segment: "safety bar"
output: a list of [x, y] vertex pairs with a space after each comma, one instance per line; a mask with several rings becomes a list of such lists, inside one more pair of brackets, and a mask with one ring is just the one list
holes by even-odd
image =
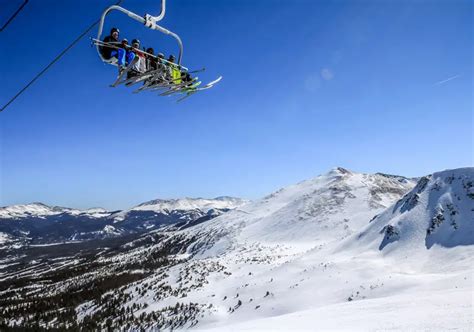
[[[107, 8], [103, 13], [100, 20], [97, 39], [100, 40], [102, 35], [104, 26], [105, 18], [112, 10], [116, 10], [121, 12], [125, 14], [131, 18], [143, 24], [149, 28], [155, 30], [157, 30], [167, 35], [171, 36], [177, 40], [179, 47], [179, 52], [177, 64], [181, 66], [181, 62], [183, 53], [183, 45], [181, 40], [179, 36], [163, 27], [162, 27], [155, 23], [163, 19], [165, 14], [166, 8], [166, 0], [161, 0], [161, 11], [159, 15], [155, 17], [148, 14], [142, 17], [124, 8], [117, 5], [113, 5]], [[103, 61], [108, 62], [103, 57], [97, 44], [97, 51], [100, 57]]]

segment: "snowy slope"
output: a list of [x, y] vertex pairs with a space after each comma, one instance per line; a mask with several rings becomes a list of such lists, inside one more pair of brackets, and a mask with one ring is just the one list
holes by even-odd
[[[367, 174], [355, 173], [339, 167], [323, 175], [279, 190], [258, 201], [253, 202], [219, 217], [200, 227], [192, 228], [189, 232], [198, 233], [207, 244], [211, 236], [215, 240], [221, 235], [220, 243], [214, 249], [222, 249], [227, 246], [232, 247], [232, 243], [254, 242], [267, 243], [291, 243], [295, 245], [308, 247], [347, 237], [369, 223], [372, 218], [398, 199], [415, 185], [415, 181], [402, 177], [379, 174]], [[195, 246], [199, 246], [203, 243], [198, 242]]]
[[[472, 307], [472, 300], [464, 293], [470, 289], [467, 287], [448, 290], [403, 294], [390, 297], [384, 297], [355, 302], [346, 302], [328, 305], [311, 309], [307, 309], [284, 315], [274, 315], [270, 317], [238, 322], [225, 327], [225, 331], [348, 331], [352, 332], [359, 331], [459, 331], [472, 331], [472, 312], [466, 309]], [[222, 331], [222, 327], [206, 329], [200, 330], [217, 332]]]
[[[378, 174], [358, 174], [339, 167], [324, 175], [280, 190], [258, 201], [251, 203], [205, 223], [178, 233], [197, 240], [188, 247], [187, 253], [196, 255], [184, 263], [168, 269], [165, 275], [153, 275], [124, 291], [131, 297], [127, 305], [138, 304], [145, 306], [134, 315], [149, 314], [181, 302], [199, 304], [201, 316], [182, 326], [201, 329], [259, 329], [268, 328], [282, 330], [319, 328], [314, 319], [321, 320], [320, 328], [335, 329], [376, 330], [382, 328], [444, 330], [448, 328], [469, 329], [472, 323], [469, 313], [471, 309], [473, 246], [438, 247], [427, 250], [425, 243], [426, 230], [432, 217], [431, 213], [423, 213], [413, 222], [423, 224], [423, 237], [410, 239], [417, 244], [397, 256], [388, 257], [377, 248], [384, 235], [378, 234], [385, 224], [381, 220], [408, 201], [413, 202], [413, 192], [420, 196], [419, 203], [425, 199], [421, 196], [423, 177], [414, 190], [415, 181], [401, 177]], [[471, 168], [452, 171], [456, 178], [451, 182], [445, 173], [431, 176], [434, 187], [441, 186], [437, 195], [440, 204], [448, 204], [447, 191], [458, 202], [456, 206], [459, 230], [473, 220], [467, 211], [472, 207], [469, 183], [473, 178]], [[361, 231], [373, 227], [377, 236], [376, 248], [358, 238]], [[138, 295], [135, 288], [158, 284], [167, 291], [148, 290]], [[384, 322], [391, 315], [379, 316], [388, 310], [396, 312], [399, 322]], [[458, 319], [443, 318], [442, 311], [454, 314]], [[438, 232], [451, 232], [450, 227], [439, 227]], [[342, 326], [338, 322], [338, 316], [347, 316]], [[436, 239], [454, 238], [440, 233]], [[426, 209], [420, 204], [420, 213]]]
[[364, 297], [378, 297], [400, 285], [396, 284], [383, 287], [389, 281], [389, 276], [373, 271], [380, 276], [368, 281], [358, 274], [367, 270], [367, 263], [359, 266], [353, 261], [338, 263], [334, 261], [337, 255], [330, 256], [334, 246], [366, 226], [373, 217], [398, 200], [415, 185], [415, 181], [403, 177], [380, 174], [360, 174], [336, 167], [327, 174], [279, 190], [258, 201], [249, 203], [203, 224], [174, 233], [173, 237], [193, 241], [179, 256], [184, 262], [150, 276], [125, 288], [119, 296], [129, 298], [124, 307], [143, 306], [135, 315], [148, 314], [175, 306], [177, 302], [194, 303], [200, 307], [201, 317], [186, 323], [183, 327], [212, 328], [221, 328], [244, 321], [288, 314], [313, 307], [344, 302], [351, 296], [357, 296], [359, 287], [366, 289]]
[[430, 248], [435, 245], [445, 247], [454, 247], [462, 245], [474, 245], [474, 168], [459, 168], [461, 169], [443, 171], [421, 178], [415, 188], [374, 220], [357, 237], [357, 242], [353, 245], [362, 248], [377, 248], [386, 252], [394, 250], [415, 250], [419, 248]]

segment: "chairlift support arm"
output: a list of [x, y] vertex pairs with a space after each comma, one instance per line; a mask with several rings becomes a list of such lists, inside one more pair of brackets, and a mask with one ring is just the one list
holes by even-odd
[[[153, 30], [157, 30], [176, 39], [179, 46], [178, 65], [181, 65], [181, 63], [183, 52], [183, 45], [181, 40], [178, 35], [159, 25], [156, 23], [163, 19], [165, 15], [166, 9], [166, 0], [161, 0], [161, 13], [157, 16], [151, 16], [149, 13], [142, 17], [124, 8], [117, 5], [113, 5], [107, 8], [103, 13], [100, 20], [98, 34], [97, 39], [100, 40], [103, 32], [103, 29], [106, 16], [112, 11], [115, 10], [119, 11], [125, 14], [131, 18], [143, 24], [147, 27]], [[103, 58], [98, 45], [97, 50], [99, 55], [103, 61], [108, 61]]]

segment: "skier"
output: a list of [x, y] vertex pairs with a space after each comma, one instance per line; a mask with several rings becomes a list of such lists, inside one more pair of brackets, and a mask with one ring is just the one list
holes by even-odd
[[162, 53], [158, 53], [156, 57], [154, 55], [154, 48], [147, 48], [146, 53], [147, 67], [147, 72], [153, 72], [152, 76], [144, 82], [144, 85], [150, 86], [162, 83], [165, 79], [166, 71], [166, 66], [164, 62], [164, 56]]
[[[103, 42], [109, 44], [118, 46], [121, 44], [120, 43], [118, 39], [119, 35], [119, 29], [115, 28], [111, 28], [110, 35], [104, 38]], [[106, 60], [110, 60], [113, 57], [112, 52], [117, 50], [114, 47], [102, 46], [101, 45], [99, 49], [101, 54]]]
[[134, 57], [138, 57], [138, 59], [132, 66], [131, 71], [127, 72], [127, 77], [130, 78], [138, 75], [145, 72], [146, 70], [146, 58], [144, 53], [140, 51], [140, 42], [138, 39], [134, 39], [133, 41], [132, 39], [132, 50], [129, 52], [134, 54]]
[[188, 94], [191, 92], [196, 91], [198, 87], [201, 83], [200, 81], [197, 81], [197, 76], [196, 78], [192, 78], [192, 76], [187, 72], [182, 71], [181, 76], [183, 82], [182, 91], [188, 93]]
[[184, 72], [184, 70], [181, 74], [181, 78], [184, 83], [188, 83], [185, 85], [187, 86], [191, 85], [191, 83], [193, 80], [191, 76], [188, 72]]
[[[157, 70], [158, 64], [156, 59], [154, 56], [154, 49], [150, 47], [146, 49], [146, 53], [148, 53], [146, 56], [147, 67], [147, 71], [153, 71]], [[151, 55], [148, 55], [149, 54]]]
[[166, 68], [165, 58], [163, 53], [158, 53], [157, 55], [157, 59], [158, 69], [162, 69], [164, 72]]
[[103, 42], [111, 46], [104, 45], [100, 47], [101, 54], [105, 59], [109, 60], [113, 58], [117, 59], [117, 64], [119, 67], [119, 74], [124, 67], [132, 62], [135, 55], [127, 50], [129, 48], [127, 39], [123, 39], [121, 43], [118, 40], [119, 34], [120, 32], [118, 28], [112, 28], [109, 36], [104, 38]]
[[155, 83], [164, 83], [162, 82], [168, 79], [168, 73], [167, 66], [165, 60], [164, 54], [162, 53], [158, 53], [157, 56], [156, 60], [157, 68], [155, 69], [159, 70], [159, 74], [155, 75], [156, 81], [155, 79]]
[[171, 83], [174, 84], [180, 84], [181, 82], [181, 73], [179, 67], [179, 66], [174, 63], [175, 59], [174, 55], [170, 55], [168, 59], [169, 65], [169, 75], [171, 78]]

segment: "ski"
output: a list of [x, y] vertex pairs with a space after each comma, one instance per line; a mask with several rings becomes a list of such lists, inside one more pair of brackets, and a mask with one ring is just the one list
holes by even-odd
[[159, 95], [162, 96], [167, 96], [176, 93], [181, 93], [185, 90], [183, 89], [187, 89], [191, 88], [189, 86], [195, 85], [196, 86], [202, 83], [199, 80], [198, 82], [198, 77], [195, 77], [192, 81], [188, 82], [184, 82], [176, 85], [171, 87], [169, 90], [164, 92]]
[[204, 87], [198, 88], [201, 90], [207, 89], [212, 87], [216, 84], [222, 80], [222, 76], [220, 76], [215, 80], [210, 82], [203, 86]]
[[136, 90], [133, 91], [133, 93], [137, 93], [148, 90], [156, 90], [166, 88], [170, 86], [170, 84], [166, 81], [163, 78], [163, 82], [159, 83], [156, 83], [156, 80], [150, 79], [150, 81], [149, 82], [145, 82], [141, 87]]
[[130, 86], [144, 80], [151, 79], [157, 74], [160, 74], [164, 72], [164, 68], [160, 68], [160, 69], [150, 71], [143, 73], [140, 74], [134, 77], [130, 78], [125, 81], [126, 86]]
[[222, 76], [221, 76], [215, 80], [208, 83], [200, 87], [190, 87], [189, 90], [191, 91], [182, 91], [185, 92], [195, 92], [205, 90], [211, 88], [222, 79]]
[[180, 88], [187, 85], [191, 84], [198, 79], [196, 78], [198, 77], [194, 78], [193, 79], [193, 80], [189, 82], [176, 83], [172, 83], [172, 82], [177, 80], [178, 79], [165, 80], [161, 83], [155, 84], [150, 85], [142, 89], [141, 91], [146, 90], [150, 90], [152, 91], [164, 89], [169, 89], [169, 90], [165, 92], [168, 92], [172, 90], [174, 91], [176, 88]]
[[152, 72], [153, 74], [146, 78], [144, 83], [141, 87], [134, 91], [132, 92], [137, 93], [146, 90], [154, 89], [157, 87], [165, 87], [171, 84], [170, 83], [170, 82], [165, 79], [163, 73], [164, 75], [164, 70], [159, 70]]
[[222, 75], [215, 80], [208, 83], [203, 86], [198, 88], [199, 87], [191, 88], [188, 92], [184, 92], [186, 93], [186, 95], [178, 99], [177, 102], [180, 102], [187, 98], [191, 96], [195, 93], [201, 91], [211, 88], [222, 79]]
[[115, 82], [110, 85], [111, 87], [115, 87], [122, 83], [122, 79], [130, 70], [133, 66], [135, 64], [138, 62], [138, 57], [135, 57], [130, 64], [127, 65], [119, 74]]

